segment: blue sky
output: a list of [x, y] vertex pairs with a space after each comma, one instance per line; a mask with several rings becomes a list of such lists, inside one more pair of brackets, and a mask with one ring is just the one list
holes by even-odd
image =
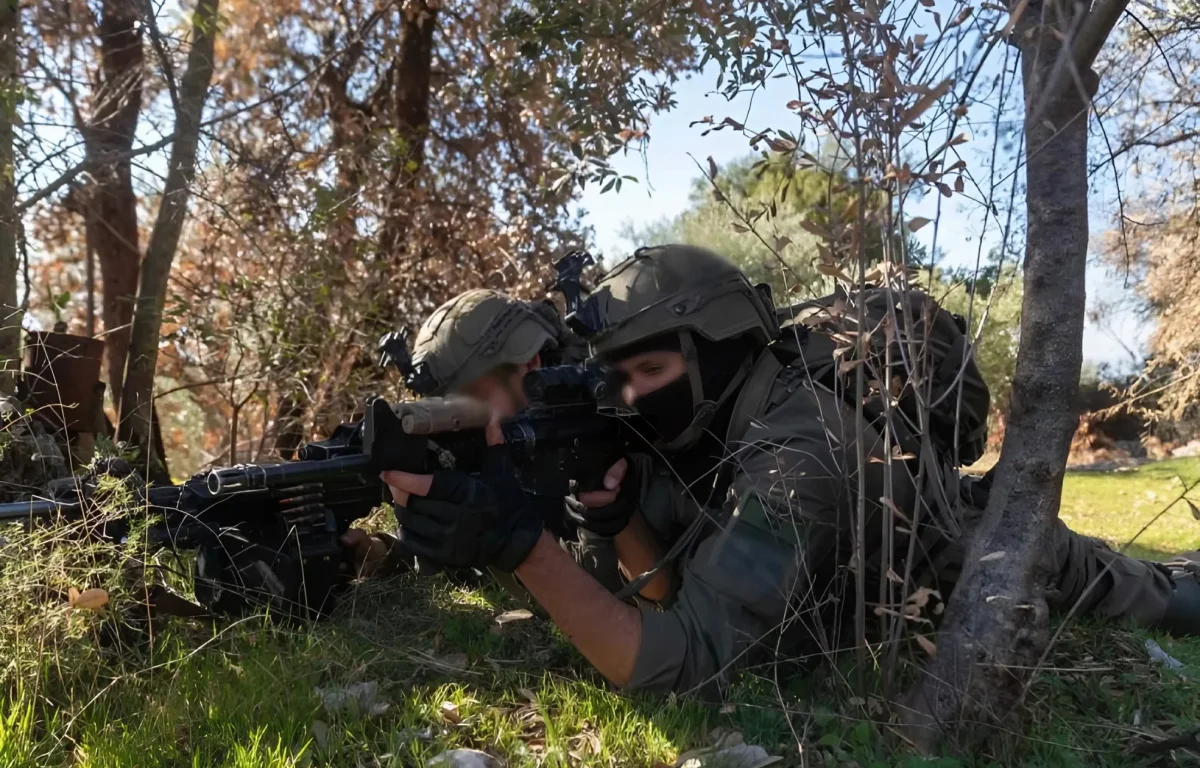
[[[687, 206], [691, 184], [701, 174], [696, 162], [703, 165], [709, 155], [720, 165], [750, 153], [746, 137], [729, 131], [714, 132], [702, 138], [703, 126], [689, 127], [689, 123], [711, 114], [718, 122], [725, 116], [748, 117], [747, 127], [788, 127], [797, 123], [784, 105], [794, 94], [794, 86], [786, 79], [758, 94], [751, 109], [746, 99], [728, 103], [723, 95], [710, 92], [718, 74], [713, 66], [677, 86], [677, 108], [652, 120], [647, 151], [618, 158], [615, 166], [619, 172], [639, 177], [641, 183], [624, 185], [622, 191], [602, 194], [593, 186], [585, 191], [580, 204], [588, 224], [594, 228], [597, 249], [609, 259], [626, 255], [631, 245], [618, 234], [626, 224], [642, 225], [681, 213]], [[947, 265], [975, 264], [983, 224], [978, 204], [959, 204], [953, 199], [944, 203], [939, 221], [937, 247]], [[1127, 312], [1108, 315], [1108, 331], [1090, 323], [1085, 331], [1084, 356], [1091, 361], [1129, 367], [1129, 353], [1109, 334], [1114, 332], [1124, 345], [1141, 351], [1150, 330]], [[1088, 273], [1089, 306], [1098, 299], [1121, 297], [1125, 290], [1121, 277], [1110, 275], [1100, 266], [1091, 266]], [[1105, 180], [1100, 177], [1091, 208], [1092, 237], [1102, 234], [1111, 218]], [[976, 174], [987, 172], [991, 138], [981, 138], [964, 146], [964, 154]], [[908, 209], [909, 214], [935, 218], [938, 195], [929, 195]], [[999, 242], [998, 228], [993, 222], [984, 238], [984, 252]], [[917, 234], [928, 243], [935, 229], [931, 224]], [[1004, 161], [1003, 173], [1011, 169], [1011, 158]]]

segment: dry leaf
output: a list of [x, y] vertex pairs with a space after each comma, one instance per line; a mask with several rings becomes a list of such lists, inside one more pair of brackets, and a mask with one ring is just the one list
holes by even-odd
[[796, 144], [789, 140], [781, 138], [771, 137], [766, 137], [766, 142], [773, 151], [784, 153], [792, 151], [796, 148]]
[[81, 593], [73, 587], [69, 589], [69, 602], [71, 607], [78, 610], [89, 610], [102, 613], [109, 600], [106, 590], [99, 588], [88, 588]]
[[1190, 500], [1186, 499], [1185, 500], [1188, 505], [1192, 515], [1194, 519], [1200, 521], [1200, 508]]
[[996, 552], [990, 553], [980, 558], [979, 562], [983, 563], [999, 561], [1005, 558], [1007, 554], [1005, 551], [998, 551]]
[[928, 603], [931, 597], [936, 597], [940, 602], [942, 598], [939, 592], [930, 588], [921, 586], [909, 596], [906, 602], [920, 609], [925, 607]]
[[973, 7], [967, 5], [945, 29], [951, 29], [960, 25], [970, 18], [973, 13]]
[[937, 645], [923, 635], [916, 635], [916, 640], [923, 650], [931, 657], [936, 657], [937, 653]]
[[373, 716], [383, 715], [392, 705], [387, 701], [379, 697], [378, 684], [375, 680], [350, 684], [344, 687], [322, 688], [313, 688], [326, 710], [331, 713], [346, 711], [357, 711]]
[[495, 620], [497, 624], [502, 625], [512, 622], [526, 620], [533, 617], [532, 612], [526, 609], [519, 609], [505, 612], [497, 616]]
[[897, 583], [904, 583], [904, 579], [899, 575], [895, 572], [893, 568], [889, 567], [886, 573], [886, 578], [890, 581]]
[[965, 191], [965, 185], [963, 177], [960, 175], [956, 177], [954, 184], [954, 191], [961, 193]]
[[913, 40], [915, 45], [919, 49], [923, 49], [928, 35], [923, 34], [919, 34], [914, 36]]
[[458, 706], [452, 702], [445, 701], [439, 706], [439, 711], [443, 719], [454, 725], [461, 723], [462, 719], [459, 713]]
[[907, 227], [910, 232], [916, 232], [925, 226], [930, 223], [930, 219], [922, 217], [914, 217], [908, 221]]

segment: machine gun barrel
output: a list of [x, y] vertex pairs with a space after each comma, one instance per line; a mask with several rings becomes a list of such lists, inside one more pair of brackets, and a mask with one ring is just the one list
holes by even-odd
[[0, 504], [0, 522], [15, 522], [40, 518], [49, 517], [61, 510], [69, 510], [79, 505], [71, 502], [59, 502], [42, 499], [28, 501]]
[[320, 460], [288, 462], [264, 465], [242, 465], [212, 470], [207, 475], [206, 486], [209, 493], [215, 497], [245, 491], [263, 490], [319, 482], [349, 475], [369, 476], [373, 474], [371, 456], [364, 454], [353, 454], [334, 458]]

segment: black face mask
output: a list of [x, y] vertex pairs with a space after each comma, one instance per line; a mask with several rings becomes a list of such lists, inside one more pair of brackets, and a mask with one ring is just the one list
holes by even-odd
[[684, 432], [692, 423], [695, 416], [695, 409], [692, 400], [691, 383], [688, 376], [685, 372], [679, 378], [664, 386], [637, 399], [633, 404], [634, 409], [655, 431], [662, 442], [669, 442]]

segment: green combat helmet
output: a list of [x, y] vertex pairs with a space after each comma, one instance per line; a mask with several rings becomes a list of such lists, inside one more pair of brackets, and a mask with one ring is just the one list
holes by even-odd
[[548, 347], [556, 349], [561, 345], [565, 331], [553, 307], [518, 300], [493, 290], [479, 289], [463, 293], [442, 305], [431, 314], [418, 333], [412, 352], [412, 375], [405, 376], [407, 386], [421, 396], [439, 396], [455, 390], [501, 365], [527, 362]]
[[693, 333], [715, 342], [747, 335], [761, 349], [780, 334], [767, 286], [754, 287], [739, 268], [708, 250], [684, 245], [665, 245], [638, 249], [632, 257], [614, 267], [597, 285], [585, 301], [575, 301], [567, 324], [588, 339], [594, 355], [603, 359], [619, 358], [621, 350], [666, 333], [677, 332], [680, 349], [687, 361], [695, 415], [692, 426], [664, 448], [676, 448], [693, 441], [715, 412], [745, 378], [752, 361], [749, 354], [742, 370], [722, 393], [707, 393], [703, 390]]

